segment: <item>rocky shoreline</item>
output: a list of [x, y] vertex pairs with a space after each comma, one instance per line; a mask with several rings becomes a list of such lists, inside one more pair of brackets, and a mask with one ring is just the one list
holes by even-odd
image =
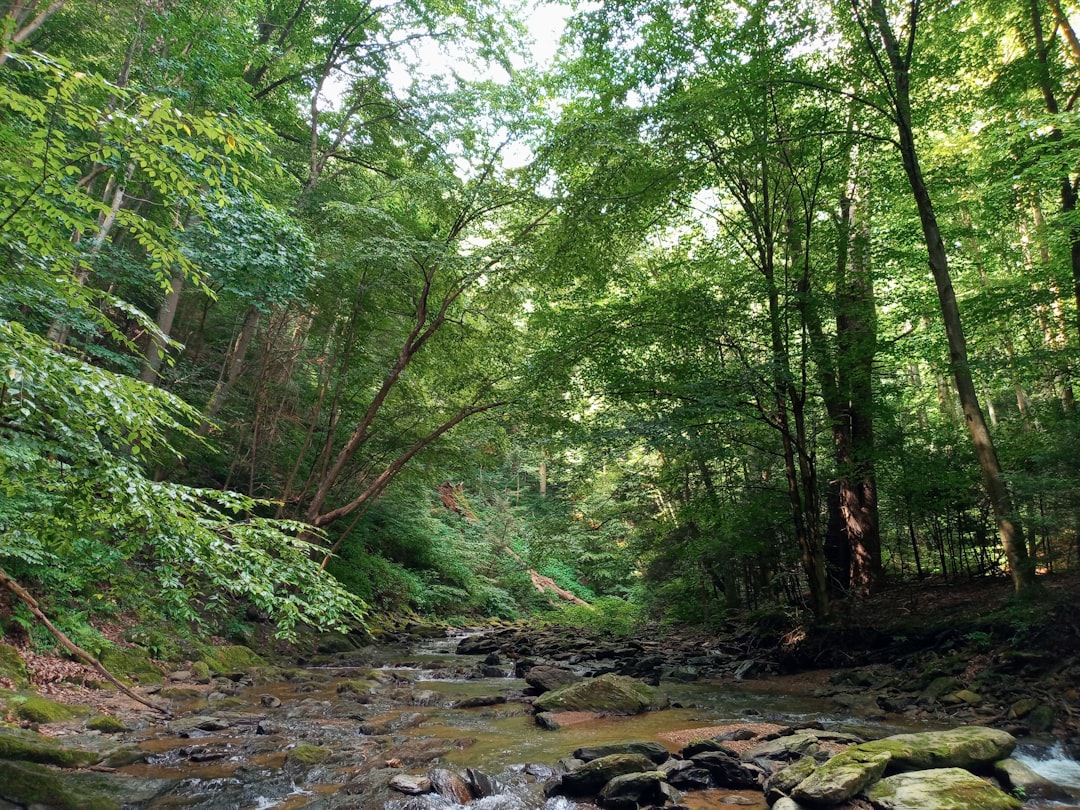
[[[377, 646], [361, 636], [324, 635], [306, 651], [270, 664], [243, 646], [221, 647], [166, 673], [132, 649], [122, 674], [173, 716], [157, 716], [113, 691], [55, 682], [51, 696], [82, 707], [62, 706], [20, 688], [0, 695], [9, 723], [0, 729], [0, 807], [115, 808], [193, 807], [209, 810], [262, 807], [371, 810], [455, 807], [479, 800], [488, 808], [601, 806], [615, 809], [673, 805], [702, 791], [755, 791], [778, 810], [797, 810], [800, 801], [822, 806], [826, 801], [799, 795], [802, 784], [848, 750], [846, 768], [881, 769], [855, 792], [828, 804], [842, 808], [903, 807], [865, 792], [910, 770], [890, 749], [888, 761], [866, 736], [802, 724], [770, 724], [752, 716], [731, 727], [689, 730], [635, 743], [654, 753], [568, 749], [561, 761], [525, 763], [510, 776], [446, 767], [444, 757], [475, 744], [467, 732], [456, 737], [434, 727], [432, 711], [501, 718], [554, 730], [612, 715], [662, 710], [667, 701], [653, 686], [699, 682], [768, 689], [827, 700], [852, 718], [959, 726], [995, 726], [994, 735], [1075, 741], [1054, 697], [1024, 691], [1029, 682], [1014, 677], [1006, 689], [978, 674], [1014, 664], [1011, 658], [990, 659], [977, 671], [961, 649], [922, 651], [919, 672], [904, 668], [902, 659], [807, 675], [790, 674], [792, 653], [763, 643], [761, 634], [716, 636], [648, 634], [629, 640], [514, 626], [482, 629], [452, 641], [443, 627], [413, 624], [385, 634]], [[491, 690], [453, 700], [410, 681], [407, 646], [434, 637], [457, 654], [450, 665], [429, 664], [427, 677], [465, 683], [493, 678]], [[1015, 796], [1059, 795], [1010, 761], [1004, 743], [991, 758], [971, 766], [978, 776], [995, 779], [1004, 807], [1019, 807]], [[649, 758], [620, 761], [622, 772], [580, 781], [608, 756]], [[602, 697], [574, 698], [575, 688], [613, 685]], [[382, 668], [392, 647], [401, 670]], [[915, 788], [907, 778], [894, 783], [904, 796]], [[930, 770], [955, 769], [955, 760], [940, 760]], [[0, 676], [21, 677], [11, 663]]]

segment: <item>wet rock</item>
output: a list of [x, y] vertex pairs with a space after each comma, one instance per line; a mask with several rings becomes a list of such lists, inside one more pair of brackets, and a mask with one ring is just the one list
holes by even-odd
[[9, 801], [15, 806], [48, 808], [52, 810], [117, 810], [121, 807], [140, 806], [163, 794], [176, 783], [172, 780], [142, 779], [81, 771], [71, 772], [52, 769], [36, 763], [0, 760], [0, 806], [8, 806]]
[[966, 726], [943, 731], [902, 734], [860, 744], [856, 747], [864, 751], [889, 753], [892, 757], [891, 768], [902, 770], [918, 770], [938, 768], [971, 768], [989, 765], [1010, 755], [1017, 743], [1013, 736], [1001, 730], [977, 726]]
[[499, 646], [497, 639], [486, 635], [477, 635], [463, 638], [457, 647], [456, 652], [460, 655], [486, 655], [498, 652]]
[[584, 796], [596, 794], [606, 784], [617, 776], [634, 773], [640, 773], [654, 770], [654, 762], [640, 754], [614, 754], [585, 763], [578, 768], [563, 775], [561, 781], [559, 793], [570, 796]]
[[391, 789], [409, 795], [419, 795], [432, 792], [433, 786], [430, 778], [423, 775], [418, 775], [398, 774], [391, 778], [388, 784]]
[[853, 797], [882, 776], [892, 757], [887, 751], [865, 751], [855, 746], [831, 758], [795, 787], [791, 792], [792, 798], [805, 803], [835, 805]]
[[743, 753], [742, 758], [748, 760], [768, 759], [780, 761], [790, 761], [807, 756], [812, 756], [821, 750], [819, 739], [817, 735], [813, 730], [806, 729], [797, 731], [792, 734], [765, 741], [754, 746]]
[[460, 774], [444, 769], [433, 769], [428, 775], [435, 792], [448, 801], [463, 805], [475, 798], [469, 784]]
[[938, 768], [899, 774], [883, 779], [872, 786], [866, 794], [878, 810], [954, 810], [958, 808], [977, 808], [981, 810], [1020, 810], [1021, 802], [962, 768]]
[[561, 667], [549, 665], [537, 665], [528, 670], [524, 676], [525, 682], [541, 693], [556, 690], [579, 682], [583, 679], [571, 670]]
[[714, 739], [705, 739], [701, 740], [694, 740], [689, 743], [680, 750], [680, 758], [689, 759], [698, 754], [709, 751], [716, 751], [724, 753], [730, 756], [738, 756], [735, 752], [729, 748], [723, 745], [721, 741]]
[[752, 766], [727, 753], [720, 751], [707, 751], [696, 755], [690, 759], [696, 766], [708, 770], [716, 787], [736, 789], [759, 789], [761, 772]]
[[502, 695], [491, 695], [487, 696], [478, 696], [465, 699], [454, 704], [455, 708], [464, 709], [500, 705], [506, 703], [506, 697]]
[[101, 761], [103, 755], [99, 752], [74, 747], [63, 744], [53, 738], [45, 737], [35, 732], [21, 729], [0, 727], [0, 760], [16, 760], [54, 765], [70, 768], [84, 767]]
[[499, 791], [499, 787], [495, 781], [489, 776], [482, 772], [472, 768], [466, 768], [466, 776], [472, 795], [476, 798], [484, 798], [496, 795]]
[[1020, 790], [1026, 799], [1055, 802], [1072, 802], [1076, 798], [1063, 787], [1047, 779], [1034, 771], [1022, 762], [1011, 757], [995, 763], [994, 772], [1004, 786], [1012, 790]]
[[668, 760], [670, 755], [666, 748], [660, 743], [648, 741], [627, 741], [629, 742], [578, 748], [573, 753], [574, 758], [587, 762], [615, 754], [640, 754], [647, 757], [654, 763], [658, 765]]
[[811, 776], [817, 768], [817, 762], [811, 757], [805, 757], [776, 772], [767, 778], [763, 786], [767, 801], [772, 803], [783, 797], [789, 796], [796, 786]]
[[706, 790], [713, 786], [711, 774], [707, 769], [692, 766], [675, 771], [668, 774], [668, 782], [674, 787], [684, 791]]
[[562, 710], [579, 711], [593, 711], [609, 714], [636, 714], [666, 705], [666, 698], [661, 698], [653, 688], [642, 682], [625, 676], [609, 674], [544, 693], [534, 703], [535, 709], [542, 712]]
[[639, 805], [663, 805], [667, 803], [667, 796], [662, 789], [666, 779], [665, 775], [657, 771], [648, 771], [640, 773], [630, 773], [614, 777], [604, 785], [599, 794], [599, 805], [604, 808], [613, 808], [628, 806], [636, 809]]

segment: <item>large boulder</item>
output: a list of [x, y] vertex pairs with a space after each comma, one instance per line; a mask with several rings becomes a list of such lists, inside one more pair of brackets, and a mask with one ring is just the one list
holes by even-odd
[[941, 768], [977, 768], [987, 766], [1008, 757], [1016, 746], [1016, 741], [1013, 736], [1001, 730], [977, 726], [967, 726], [941, 731], [902, 734], [860, 744], [856, 748], [869, 752], [886, 752], [892, 757], [888, 767], [894, 771], [923, 770]]
[[649, 741], [628, 741], [628, 742], [578, 748], [573, 753], [574, 758], [587, 762], [614, 754], [633, 753], [645, 756], [658, 765], [664, 763], [670, 758], [670, 754], [661, 743]]
[[253, 669], [266, 666], [266, 662], [249, 648], [241, 645], [230, 645], [212, 648], [202, 657], [211, 673], [235, 680], [248, 674]]
[[614, 754], [593, 760], [562, 776], [560, 785], [555, 792], [570, 796], [585, 796], [597, 794], [606, 784], [617, 776], [654, 771], [656, 766], [648, 757], [640, 754]]
[[690, 758], [695, 767], [707, 770], [711, 776], [712, 782], [716, 787], [732, 789], [759, 789], [761, 781], [761, 772], [751, 765], [742, 761], [738, 757], [723, 751], [703, 751]]
[[570, 670], [565, 668], [551, 665], [537, 665], [528, 670], [524, 677], [526, 683], [542, 693], [555, 690], [582, 681], [582, 677]]
[[843, 802], [859, 793], [882, 776], [891, 759], [890, 753], [880, 751], [867, 751], [855, 746], [835, 755], [797, 785], [791, 792], [792, 797], [805, 803], [833, 805]]
[[663, 806], [668, 801], [664, 790], [665, 774], [657, 771], [625, 774], [615, 777], [605, 784], [599, 795], [599, 803], [601, 807], [640, 806]]
[[1020, 761], [1012, 758], [1008, 758], [994, 764], [994, 772], [1003, 785], [1019, 792], [1028, 799], [1059, 802], [1072, 802], [1077, 798], [1063, 787], [1045, 778]]
[[939, 768], [899, 774], [883, 779], [871, 787], [866, 795], [878, 810], [968, 810], [1018, 810], [1023, 806], [1020, 801], [961, 768]]
[[658, 697], [654, 689], [641, 681], [624, 676], [607, 674], [545, 693], [534, 701], [534, 708], [539, 712], [570, 711], [592, 711], [606, 714], [631, 715], [666, 705], [666, 700]]

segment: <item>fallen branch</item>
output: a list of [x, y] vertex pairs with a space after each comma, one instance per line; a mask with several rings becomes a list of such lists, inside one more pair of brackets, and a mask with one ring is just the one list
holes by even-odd
[[570, 592], [560, 587], [549, 577], [540, 574], [530, 567], [526, 563], [515, 551], [508, 546], [503, 546], [506, 551], [525, 567], [528, 572], [533, 585], [540, 593], [553, 592], [566, 601], [592, 609], [591, 605]]
[[95, 669], [126, 695], [140, 703], [168, 717], [172, 716], [170, 711], [146, 699], [121, 682], [107, 670], [99, 660], [76, 645], [48, 619], [32, 595], [8, 575], [4, 570], [0, 568], [0, 584], [23, 602], [35, 617], [59, 640], [61, 644], [80, 659]]

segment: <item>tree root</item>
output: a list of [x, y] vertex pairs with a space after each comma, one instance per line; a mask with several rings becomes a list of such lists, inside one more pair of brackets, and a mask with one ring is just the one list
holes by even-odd
[[0, 568], [0, 586], [8, 590], [24, 603], [35, 617], [40, 622], [52, 633], [63, 646], [80, 659], [95, 669], [127, 696], [161, 714], [168, 718], [173, 717], [170, 711], [140, 695], [121, 682], [107, 670], [99, 660], [79, 647], [51, 622], [41, 609], [34, 597]]

